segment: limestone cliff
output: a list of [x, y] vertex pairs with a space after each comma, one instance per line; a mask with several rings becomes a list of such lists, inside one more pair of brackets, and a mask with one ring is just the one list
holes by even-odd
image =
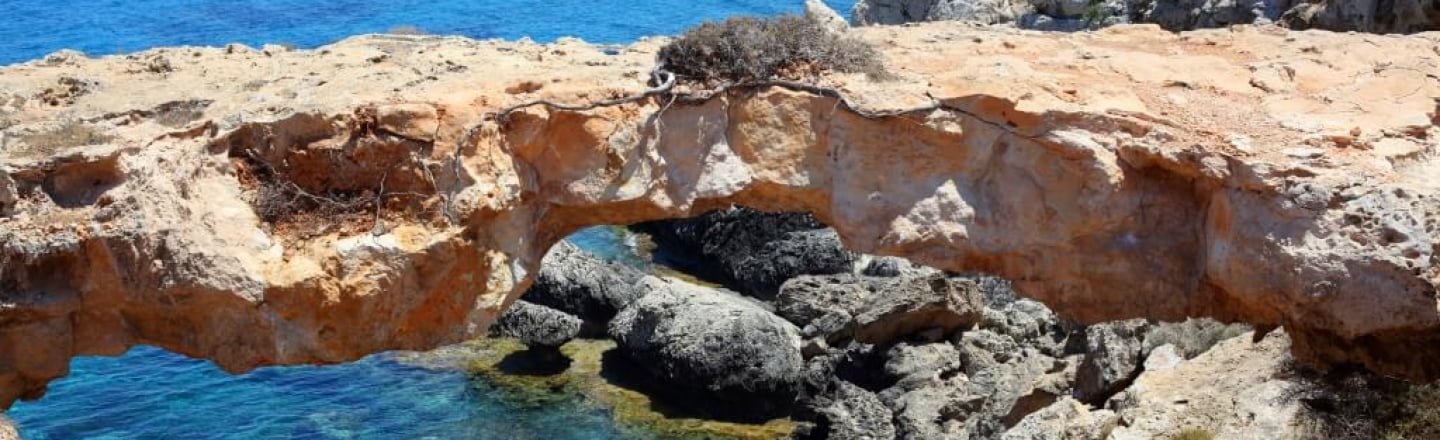
[[1141, 25], [1088, 34], [1046, 34], [939, 23], [851, 31], [882, 48], [895, 79], [830, 74], [815, 81], [844, 95], [786, 86], [744, 88], [686, 101], [662, 93], [634, 103], [579, 111], [536, 105], [496, 118], [502, 107], [538, 99], [580, 104], [644, 91], [657, 40], [610, 49], [572, 41], [543, 45], [436, 37], [359, 37], [307, 52], [278, 47], [172, 48], [94, 59], [67, 52], [0, 70], [0, 406], [42, 394], [47, 382], [66, 373], [71, 356], [118, 353], [135, 344], [152, 344], [242, 371], [261, 365], [344, 362], [380, 350], [428, 348], [477, 336], [529, 285], [548, 247], [579, 227], [682, 217], [732, 203], [763, 209], [813, 212], [857, 252], [901, 256], [949, 270], [982, 270], [1010, 278], [1019, 291], [1078, 321], [1205, 316], [1287, 327], [1297, 356], [1318, 363], [1362, 363], [1377, 370], [1419, 378], [1440, 378], [1440, 256], [1440, 163], [1437, 159], [1440, 34], [1401, 36], [1349, 35], [1249, 27], [1175, 35]]

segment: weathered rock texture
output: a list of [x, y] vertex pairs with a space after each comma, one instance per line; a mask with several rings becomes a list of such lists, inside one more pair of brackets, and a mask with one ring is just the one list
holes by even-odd
[[19, 202], [0, 222], [0, 405], [39, 394], [79, 354], [117, 354], [134, 344], [152, 344], [242, 371], [261, 365], [345, 362], [379, 350], [429, 348], [479, 335], [530, 283], [547, 248], [582, 226], [684, 217], [733, 203], [762, 209], [812, 212], [857, 252], [901, 256], [949, 271], [982, 270], [1014, 280], [1015, 289], [1082, 323], [1136, 317], [1177, 320], [1196, 315], [1286, 327], [1298, 357], [1313, 362], [1353, 362], [1411, 377], [1440, 377], [1440, 316], [1435, 295], [1440, 268], [1440, 160], [1435, 159], [1440, 35], [1380, 36], [1249, 28], [1174, 34], [1151, 27], [1115, 27], [1093, 34], [1045, 34], [936, 24], [848, 31], [879, 46], [897, 79], [880, 81], [857, 75], [828, 75], [815, 82], [845, 91], [857, 108], [896, 113], [868, 118], [830, 97], [779, 87], [734, 90], [697, 103], [655, 98], [586, 112], [532, 106], [503, 118], [483, 118], [503, 106], [539, 98], [581, 103], [641, 91], [658, 43], [646, 40], [611, 52], [571, 40], [547, 46], [434, 37], [359, 37], [316, 50], [179, 48], [92, 59], [65, 53], [0, 70], [7, 124], [1, 165]]
[[1114, 398], [1107, 406], [1118, 411], [1121, 422], [1109, 438], [1123, 440], [1170, 438], [1188, 429], [1208, 432], [1216, 439], [1292, 439], [1315, 438], [1306, 434], [1306, 410], [1302, 399], [1306, 385], [1287, 364], [1286, 347], [1289, 341], [1282, 332], [1278, 332], [1255, 344], [1247, 337], [1229, 339], [1193, 360], [1172, 369], [1144, 372], [1129, 389]]
[[687, 219], [650, 222], [635, 225], [631, 228], [649, 234], [658, 246], [656, 259], [701, 277], [723, 284], [744, 294], [766, 300], [774, 299], [782, 283], [798, 275], [835, 274], [853, 271], [855, 256], [844, 248], [836, 234], [809, 215], [802, 213], [765, 213], [743, 208], [726, 208]]
[[1068, 31], [1122, 23], [1152, 23], [1174, 31], [1222, 27], [1233, 25], [1275, 23], [1295, 29], [1317, 29], [1385, 33], [1405, 33], [1440, 29], [1440, 3], [1430, 0], [1065, 0], [859, 0], [851, 13], [857, 25], [886, 24], [947, 20], [962, 20], [989, 24], [1014, 23], [1027, 28]]
[[640, 297], [643, 293], [637, 284], [644, 275], [640, 271], [619, 263], [600, 259], [580, 249], [567, 241], [561, 241], [552, 247], [542, 261], [541, 268], [529, 290], [523, 296], [524, 300], [576, 316], [583, 321], [581, 332], [586, 337], [603, 336], [610, 320], [620, 311]]
[[521, 300], [514, 303], [501, 315], [491, 329], [491, 333], [495, 335], [518, 338], [527, 345], [549, 348], [556, 348], [578, 336], [581, 330], [582, 322], [579, 318], [551, 308]]
[[620, 344], [622, 351], [661, 383], [657, 388], [674, 390], [681, 399], [696, 401], [698, 409], [715, 416], [744, 419], [765, 420], [787, 414], [800, 391], [804, 361], [801, 356], [799, 331], [794, 325], [735, 293], [653, 278], [643, 282], [649, 292], [623, 311], [610, 323], [609, 335]]

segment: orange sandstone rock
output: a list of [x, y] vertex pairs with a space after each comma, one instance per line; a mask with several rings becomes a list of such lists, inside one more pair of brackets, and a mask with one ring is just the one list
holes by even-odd
[[[732, 203], [763, 209], [809, 211], [834, 227], [853, 250], [905, 257], [949, 270], [985, 270], [1014, 280], [1017, 290], [1078, 321], [1203, 316], [1285, 327], [1297, 356], [1316, 363], [1353, 363], [1414, 378], [1440, 378], [1440, 243], [1440, 128], [1439, 35], [1350, 35], [1250, 27], [1171, 34], [1150, 26], [1120, 26], [1093, 33], [1051, 34], [935, 23], [850, 30], [880, 47], [897, 78], [881, 81], [857, 75], [828, 75], [813, 82], [841, 90], [859, 110], [899, 114], [866, 118], [830, 97], [779, 87], [737, 90], [700, 102], [670, 102], [665, 96], [583, 112], [532, 106], [499, 120], [484, 115], [533, 98], [580, 104], [643, 91], [658, 40], [640, 41], [612, 55], [577, 40], [545, 45], [440, 37], [361, 36], [314, 50], [262, 52], [216, 48], [170, 48], [92, 59], [66, 55], [0, 69], [1, 189], [18, 197], [0, 213], [0, 406], [41, 395], [48, 380], [64, 375], [73, 355], [115, 355], [138, 343], [211, 359], [234, 373], [262, 365], [345, 362], [381, 350], [430, 348], [479, 335], [527, 286], [549, 246], [582, 226], [682, 217]], [[58, 102], [34, 99], [66, 84], [86, 84]], [[163, 58], [168, 71], [138, 68]]]

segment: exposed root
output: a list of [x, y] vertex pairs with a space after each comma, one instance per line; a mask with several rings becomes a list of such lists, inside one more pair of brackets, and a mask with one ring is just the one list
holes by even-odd
[[[722, 94], [738, 90], [754, 90], [776, 87], [835, 99], [837, 108], [841, 107], [853, 114], [868, 119], [886, 119], [941, 110], [966, 116], [1014, 135], [1037, 141], [1033, 136], [1019, 132], [1014, 125], [988, 120], [970, 111], [944, 102], [928, 95], [931, 100], [928, 104], [906, 108], [874, 111], [857, 106], [842, 90], [799, 81], [774, 79], [727, 83], [713, 89], [694, 92], [672, 93], [677, 77], [661, 66], [652, 71], [652, 76], [659, 85], [636, 94], [620, 98], [592, 102], [585, 104], [568, 104], [545, 100], [529, 101], [503, 108], [496, 112], [487, 114], [485, 120], [493, 120], [503, 124], [508, 123], [510, 114], [516, 111], [535, 106], [542, 106], [552, 109], [578, 112], [639, 102], [657, 96], [669, 96], [668, 100], [656, 114], [663, 114], [674, 102], [693, 103], [702, 103]], [[468, 129], [460, 145], [467, 145], [484, 120]]]

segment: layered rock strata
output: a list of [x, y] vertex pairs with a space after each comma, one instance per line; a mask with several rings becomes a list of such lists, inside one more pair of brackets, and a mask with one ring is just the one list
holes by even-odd
[[982, 270], [1014, 280], [1016, 290], [1077, 321], [1202, 316], [1285, 327], [1298, 358], [1317, 363], [1354, 363], [1413, 378], [1440, 378], [1440, 314], [1436, 303], [1440, 161], [1435, 160], [1440, 35], [1376, 36], [1250, 28], [1171, 34], [1153, 27], [1123, 26], [1092, 34], [1064, 35], [934, 24], [849, 31], [879, 46], [895, 79], [832, 74], [810, 80], [844, 95], [783, 86], [740, 88], [699, 100], [650, 99], [581, 111], [541, 105], [494, 117], [501, 107], [539, 99], [580, 104], [644, 91], [657, 40], [616, 48], [567, 41], [546, 45], [431, 37], [359, 37], [307, 52], [278, 47], [172, 48], [95, 59], [67, 52], [0, 70], [0, 405], [41, 395], [47, 382], [66, 373], [73, 355], [114, 355], [140, 343], [210, 359], [235, 373], [261, 365], [344, 362], [380, 350], [428, 348], [480, 335], [528, 287], [550, 245], [583, 226], [686, 217], [733, 203], [771, 211], [811, 211], [854, 251], [897, 256], [951, 271]]

